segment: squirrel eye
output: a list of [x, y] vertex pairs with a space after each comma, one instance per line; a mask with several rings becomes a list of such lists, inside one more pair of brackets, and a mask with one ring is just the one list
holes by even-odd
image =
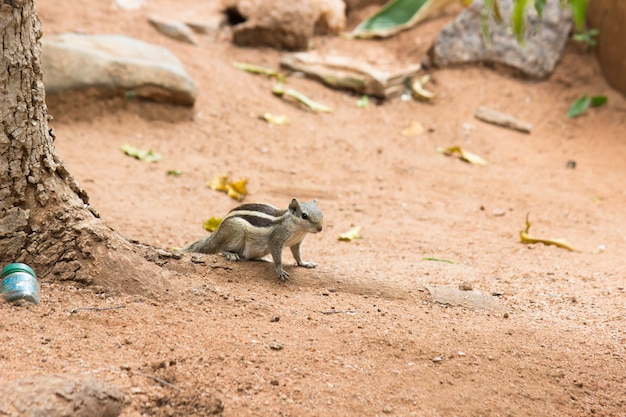
[[307, 213], [302, 213], [302, 219], [305, 219], [305, 221], [308, 217]]

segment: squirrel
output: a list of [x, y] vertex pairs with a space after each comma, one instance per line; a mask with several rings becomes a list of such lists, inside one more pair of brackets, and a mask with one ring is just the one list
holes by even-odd
[[278, 278], [282, 281], [286, 280], [290, 275], [282, 268], [282, 249], [289, 246], [298, 266], [309, 268], [316, 268], [316, 263], [302, 261], [300, 249], [303, 240], [307, 233], [317, 233], [323, 230], [323, 214], [317, 206], [317, 199], [310, 202], [300, 202], [294, 198], [289, 205], [288, 209], [283, 210], [268, 204], [258, 203], [244, 204], [234, 208], [225, 216], [215, 232], [192, 243], [181, 250], [185, 252], [194, 252], [210, 254], [221, 252], [228, 260], [234, 261], [241, 260], [258, 259], [271, 254]]

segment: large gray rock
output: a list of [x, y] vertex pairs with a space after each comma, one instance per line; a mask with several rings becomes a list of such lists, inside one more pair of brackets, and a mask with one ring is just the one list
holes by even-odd
[[196, 84], [188, 75], [178, 58], [164, 47], [150, 44], [124, 36], [112, 35], [87, 35], [68, 33], [42, 39], [42, 62], [46, 92], [50, 95], [61, 94], [71, 91], [90, 91], [106, 97], [119, 96], [140, 98], [157, 101], [190, 106], [194, 104], [197, 92]]
[[2, 399], [0, 406], [0, 415], [10, 417], [63, 417], [67, 416], [82, 417], [117, 417], [122, 411], [126, 402], [124, 395], [118, 388], [106, 382], [90, 376], [57, 374], [53, 375], [38, 375], [0, 385], [0, 395]]
[[482, 39], [481, 12], [484, 0], [475, 0], [472, 6], [460, 13], [454, 21], [444, 27], [438, 36], [430, 52], [433, 64], [437, 66], [471, 63], [488, 63], [503, 64], [517, 69], [527, 76], [540, 79], [549, 77], [560, 57], [571, 27], [571, 14], [568, 8], [561, 8], [558, 1], [547, 1], [541, 22], [532, 6], [528, 9], [529, 13], [527, 21], [528, 32], [525, 45], [520, 45], [511, 31], [510, 14], [513, 0], [498, 0], [504, 22], [500, 24], [490, 20], [491, 45], [486, 45]]

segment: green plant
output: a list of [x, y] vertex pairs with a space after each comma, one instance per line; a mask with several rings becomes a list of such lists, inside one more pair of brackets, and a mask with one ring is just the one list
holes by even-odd
[[[513, 32], [521, 44], [524, 41], [526, 17], [529, 8], [533, 6], [540, 19], [548, 1], [559, 1], [562, 7], [570, 7], [572, 12], [572, 16], [576, 29], [577, 34], [581, 34], [584, 30], [588, 4], [589, 0], [514, 0], [513, 7], [511, 14], [511, 23]], [[488, 17], [493, 16], [497, 22], [501, 22], [502, 20], [498, 3], [499, 0], [485, 0], [483, 6], [482, 20], [483, 34], [487, 40], [489, 36]]]
[[591, 29], [586, 31], [575, 33], [572, 38], [576, 41], [582, 43], [586, 44], [590, 48], [594, 47], [598, 44], [596, 38], [600, 32], [596, 29]]

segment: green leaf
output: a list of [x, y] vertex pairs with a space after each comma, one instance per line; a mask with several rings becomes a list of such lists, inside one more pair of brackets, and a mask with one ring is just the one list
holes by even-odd
[[432, 257], [424, 257], [420, 260], [425, 261], [429, 261], [442, 262], [451, 264], [455, 264], [456, 262], [452, 260], [436, 258]]
[[587, 95], [585, 95], [573, 102], [567, 114], [567, 118], [572, 118], [577, 117], [587, 110], [591, 102], [591, 101]]
[[161, 155], [156, 153], [150, 149], [148, 150], [143, 150], [127, 144], [126, 144], [121, 147], [122, 152], [123, 152], [127, 155], [143, 161], [150, 162], [155, 162], [159, 161], [162, 157]]
[[535, 9], [537, 12], [539, 18], [541, 18], [546, 5], [546, 0], [535, 0]]
[[515, 0], [511, 14], [511, 21], [513, 32], [520, 43], [524, 43], [524, 34], [526, 18], [526, 10], [531, 0]]
[[402, 30], [413, 26], [426, 18], [434, 12], [441, 9], [456, 0], [392, 0], [387, 3], [377, 12], [362, 22], [352, 31], [351, 36], [359, 38], [388, 37]]
[[355, 28], [355, 33], [369, 31], [387, 30], [406, 23], [410, 21], [411, 17], [425, 4], [427, 0], [393, 0], [389, 2], [376, 13], [364, 21]]
[[364, 95], [357, 101], [356, 106], [360, 108], [364, 108], [368, 106], [369, 100], [368, 96], [366, 95]]
[[588, 3], [589, 0], [571, 0], [570, 3], [572, 12], [572, 16], [576, 27], [576, 31], [580, 32], [584, 29]]
[[589, 29], [591, 30], [579, 32], [572, 35], [572, 39], [578, 42], [584, 43], [588, 45], [589, 47], [593, 47], [597, 46], [597, 41], [596, 39], [599, 33], [599, 29]]
[[598, 107], [604, 105], [608, 100], [609, 99], [605, 96], [601, 95], [599, 96], [593, 96], [591, 99], [591, 103], [590, 103], [592, 107]]

